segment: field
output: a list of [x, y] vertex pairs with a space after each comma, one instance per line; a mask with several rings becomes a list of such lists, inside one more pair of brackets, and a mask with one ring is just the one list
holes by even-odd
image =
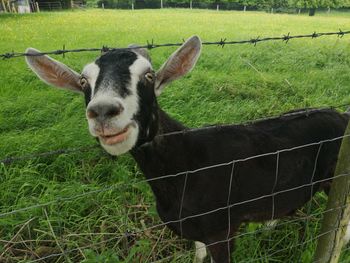
[[[141, 231], [160, 222], [155, 209], [153, 197], [148, 185], [140, 182], [143, 176], [130, 156], [126, 155], [113, 159], [98, 148], [88, 150], [19, 161], [9, 164], [0, 164], [0, 262], [26, 262], [57, 253], [61, 255], [47, 258], [41, 262], [191, 262], [193, 255], [193, 244], [176, 238], [164, 227]], [[332, 36], [318, 39], [291, 40], [288, 44], [277, 42], [216, 47], [204, 47], [198, 65], [191, 74], [173, 83], [161, 96], [160, 104], [169, 114], [191, 127], [217, 123], [238, 123], [278, 114], [292, 109], [346, 104], [350, 104], [350, 37], [339, 38]], [[287, 34], [306, 34], [349, 29], [350, 16], [344, 14], [318, 15], [314, 17], [291, 15], [276, 15], [254, 12], [225, 12], [190, 10], [121, 11], [113, 10], [89, 10], [25, 15], [0, 15], [0, 53], [12, 51], [22, 52], [29, 46], [44, 51], [61, 49], [64, 44], [67, 49], [104, 46], [123, 47], [130, 43], [144, 44], [153, 39], [155, 43], [177, 42], [194, 34], [206, 41], [217, 41], [223, 38], [238, 40]], [[60, 149], [87, 147], [98, 144], [88, 133], [83, 100], [79, 95], [50, 88], [39, 80], [27, 67], [22, 57], [0, 61], [0, 159]], [[317, 194], [312, 203], [312, 213], [305, 228], [305, 220], [284, 221], [272, 231], [266, 230], [263, 224], [250, 224], [241, 226], [242, 237], [237, 240], [237, 248], [233, 256], [235, 262], [311, 262], [316, 243], [313, 239], [318, 233], [322, 209], [326, 206], [325, 194]], [[86, 52], [54, 57], [78, 71], [97, 56], [99, 52]], [[154, 67], [158, 68], [175, 49], [171, 48], [159, 48], [151, 51]], [[350, 252], [341, 255], [344, 262], [350, 262]], [[307, 207], [298, 212], [298, 216], [306, 216]], [[311, 240], [304, 245], [297, 245], [306, 240]], [[249, 232], [261, 229], [254, 234]]]

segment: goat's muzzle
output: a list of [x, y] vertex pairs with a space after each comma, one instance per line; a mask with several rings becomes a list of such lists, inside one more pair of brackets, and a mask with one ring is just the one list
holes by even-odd
[[124, 141], [127, 139], [130, 133], [131, 124], [130, 124], [125, 127], [125, 128], [118, 132], [114, 133], [103, 131], [105, 132], [97, 134], [102, 143], [106, 145], [112, 145], [123, 142]]

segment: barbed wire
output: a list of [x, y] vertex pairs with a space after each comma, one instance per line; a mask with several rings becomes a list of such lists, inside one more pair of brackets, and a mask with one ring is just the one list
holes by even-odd
[[[308, 115], [313, 113], [320, 112], [326, 110], [333, 110], [343, 108], [348, 106], [350, 110], [350, 103], [345, 103], [347, 104], [342, 104], [330, 106], [324, 106], [317, 108], [308, 108], [285, 113], [277, 115], [273, 115], [261, 118], [250, 120], [245, 121], [239, 124], [227, 124], [211, 125], [198, 128], [190, 128], [179, 131], [172, 132], [160, 134], [156, 135], [155, 138], [159, 138], [164, 137], [177, 135], [181, 134], [186, 135], [184, 134], [195, 132], [212, 129], [218, 129], [229, 126], [236, 125], [249, 125], [253, 123], [262, 121], [276, 119], [274, 118], [290, 117], [302, 114]], [[87, 152], [91, 150], [98, 149], [100, 148], [100, 145], [93, 145], [89, 146], [85, 146], [74, 148], [59, 149], [45, 152], [37, 153], [33, 153], [20, 156], [6, 157], [0, 161], [0, 165], [2, 163], [6, 165], [21, 161], [53, 156], [54, 155], [66, 154], [70, 154], [80, 152]]]
[[[105, 46], [101, 48], [89, 48], [69, 49], [65, 49], [65, 45], [63, 45], [63, 49], [52, 51], [41, 52], [33, 54], [34, 53], [29, 53], [11, 52], [0, 54], [0, 58], [7, 59], [18, 57], [31, 56], [54, 55], [64, 55], [67, 53], [92, 52], [105, 52], [117, 50], [128, 50], [144, 48], [151, 50], [152, 49], [163, 47], [172, 47], [181, 46], [185, 40], [179, 43], [174, 43], [156, 44], [152, 38], [152, 41], [147, 41], [147, 44], [135, 47], [119, 48], [113, 48]], [[268, 37], [260, 38], [260, 36], [246, 40], [234, 40], [230, 41], [225, 38], [222, 38], [218, 41], [211, 42], [207, 41], [202, 42], [202, 45], [208, 46], [213, 45], [224, 47], [227, 45], [244, 44], [253, 44], [255, 47], [258, 42], [275, 41], [282, 41], [286, 43], [293, 39], [308, 38], [315, 39], [324, 36], [330, 36], [335, 35], [341, 38], [345, 35], [350, 34], [350, 31], [343, 31], [340, 29], [336, 32], [319, 32], [321, 33], [314, 32], [310, 34], [298, 35], [290, 35], [290, 32], [282, 36], [272, 37]]]

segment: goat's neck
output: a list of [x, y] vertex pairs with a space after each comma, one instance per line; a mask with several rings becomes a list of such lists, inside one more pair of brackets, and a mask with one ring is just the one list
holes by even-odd
[[164, 134], [169, 133], [186, 129], [186, 127], [182, 124], [176, 120], [172, 118], [165, 112], [161, 109], [158, 109], [158, 122], [159, 124], [158, 129], [157, 136], [160, 136]]
[[[171, 135], [166, 137], [166, 134], [187, 129], [184, 125], [172, 118], [166, 113], [162, 110], [158, 108], [158, 130], [153, 140], [140, 146], [130, 152], [147, 178], [152, 178], [164, 175], [165, 172], [169, 172], [169, 166], [172, 166], [173, 162], [170, 158], [173, 158], [173, 154], [171, 153], [174, 149], [178, 147], [178, 141], [174, 140]], [[170, 172], [172, 170], [170, 167]]]
[[176, 173], [177, 169], [182, 166], [184, 161], [183, 154], [178, 152], [183, 150], [182, 145], [177, 136], [167, 136], [164, 134], [184, 130], [186, 127], [166, 114], [166, 113], [159, 108], [158, 119], [159, 124], [157, 133], [153, 140], [131, 151], [132, 154], [146, 178], [150, 180], [150, 185], [156, 197], [158, 205], [162, 207], [163, 213], [170, 213], [171, 215], [173, 209], [178, 209], [173, 200], [180, 198], [180, 193], [179, 188], [182, 188], [183, 178], [181, 177], [177, 177], [165, 179], [153, 180], [155, 179], [170, 174]]

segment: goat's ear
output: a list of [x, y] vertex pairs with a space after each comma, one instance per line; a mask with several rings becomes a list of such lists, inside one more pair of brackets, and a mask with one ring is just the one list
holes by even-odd
[[193, 36], [187, 40], [179, 49], [175, 51], [163, 65], [160, 70], [156, 73], [155, 92], [158, 97], [166, 85], [167, 85], [172, 81], [181, 77], [192, 70], [196, 63], [199, 57], [201, 49], [201, 39], [197, 36]]
[[77, 92], [82, 93], [80, 82], [80, 74], [79, 74], [62, 63], [53, 59], [48, 56], [44, 55], [35, 55], [41, 53], [37, 50], [32, 48], [28, 48], [25, 52], [29, 54], [34, 54], [31, 56], [26, 56], [26, 61], [29, 66], [38, 77], [45, 82], [50, 85], [60, 88], [62, 88]]

